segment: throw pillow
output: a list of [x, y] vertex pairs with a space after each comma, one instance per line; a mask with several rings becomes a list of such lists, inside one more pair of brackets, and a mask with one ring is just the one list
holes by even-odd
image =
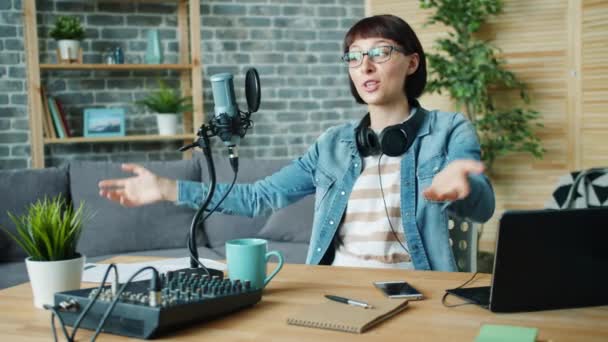
[[259, 237], [270, 240], [292, 242], [301, 242], [308, 243], [310, 239], [312, 228], [314, 209], [314, 196], [310, 195], [297, 202], [292, 204], [273, 213], [259, 233]]
[[[74, 206], [78, 206], [82, 201], [91, 210], [94, 216], [85, 226], [79, 243], [78, 250], [88, 257], [135, 251], [185, 247], [184, 252], [186, 257], [187, 235], [195, 212], [190, 208], [180, 207], [168, 202], [157, 203], [150, 205], [132, 208], [126, 208], [99, 195], [98, 181], [106, 179], [130, 177], [134, 175], [121, 170], [120, 163], [98, 162], [83, 161], [71, 163], [69, 169], [70, 185]], [[192, 160], [181, 161], [157, 161], [140, 163], [144, 167], [161, 176], [177, 179], [200, 181], [200, 169], [198, 163]]]
[[[12, 234], [16, 233], [15, 227], [7, 212], [11, 212], [14, 216], [20, 216], [27, 212], [28, 206], [40, 199], [44, 199], [45, 196], [50, 199], [58, 195], [62, 195], [69, 203], [70, 197], [68, 186], [68, 176], [67, 169], [50, 167], [45, 169], [26, 169], [20, 170], [0, 171], [0, 190], [3, 194], [0, 209], [0, 226], [9, 230]], [[21, 261], [27, 256], [20, 246], [16, 243], [2, 230], [0, 230], [0, 261]]]

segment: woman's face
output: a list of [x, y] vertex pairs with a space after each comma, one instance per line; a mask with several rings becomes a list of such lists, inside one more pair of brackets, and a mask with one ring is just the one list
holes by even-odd
[[[369, 55], [364, 55], [361, 65], [354, 67], [349, 67], [349, 74], [356, 88], [360, 97], [369, 105], [383, 106], [398, 103], [408, 99], [403, 91], [406, 77], [416, 71], [418, 64], [418, 54], [406, 55], [393, 49], [390, 53], [390, 57], [387, 61], [380, 63], [375, 62], [370, 59]], [[349, 48], [349, 52], [367, 52], [371, 49], [384, 46], [393, 46], [399, 49], [402, 49], [395, 41], [383, 38], [361, 38], [354, 41]]]

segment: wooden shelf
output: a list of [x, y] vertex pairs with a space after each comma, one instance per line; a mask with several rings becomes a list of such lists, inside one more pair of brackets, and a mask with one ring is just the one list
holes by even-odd
[[70, 64], [66, 63], [62, 64], [58, 63], [59, 64], [40, 64], [41, 70], [96, 70], [119, 71], [148, 70], [179, 70], [184, 71], [191, 70], [192, 66], [191, 64], [84, 64], [72, 63]]
[[83, 143], [101, 143], [124, 142], [135, 142], [158, 141], [167, 141], [190, 140], [194, 140], [195, 136], [194, 134], [179, 134], [177, 135], [134, 135], [122, 136], [100, 137], [75, 137], [58, 139], [60, 138], [45, 138], [44, 140], [45, 144], [60, 144]]
[[[174, 2], [176, 3], [183, 0], [129, 0], [130, 2], [137, 3], [169, 3]], [[110, 3], [125, 3], [125, 0], [97, 0], [97, 2]]]
[[[173, 64], [122, 64], [66, 63], [40, 63], [37, 12], [36, 0], [21, 0], [23, 9], [24, 43], [27, 72], [27, 85], [30, 134], [31, 164], [33, 168], [45, 168], [45, 145], [85, 143], [118, 143], [141, 142], [193, 142], [196, 138], [196, 128], [200, 127], [204, 119], [202, 96], [191, 96], [195, 94], [202, 94], [201, 38], [200, 33], [200, 0], [96, 0], [101, 2], [132, 3], [166, 3], [175, 5], [175, 13], [171, 15], [177, 15], [178, 57]], [[183, 134], [168, 136], [161, 136], [156, 134], [142, 135], [132, 135], [113, 137], [76, 137], [60, 139], [46, 137], [53, 135], [49, 130], [54, 123], [48, 123], [42, 96], [43, 85], [40, 78], [41, 73], [52, 71], [106, 71], [113, 72], [148, 71], [162, 71], [173, 70], [180, 81], [180, 93], [186, 97], [192, 97], [193, 111], [183, 115], [182, 128]], [[183, 158], [190, 158], [191, 154], [185, 153]], [[103, 73], [99, 73], [96, 77], [103, 77]]]

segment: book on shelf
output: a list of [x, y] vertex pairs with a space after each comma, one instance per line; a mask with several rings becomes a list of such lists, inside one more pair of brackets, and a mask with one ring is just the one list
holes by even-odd
[[48, 102], [48, 106], [50, 111], [53, 124], [55, 128], [56, 134], [57, 132], [57, 137], [61, 139], [65, 138], [65, 134], [62, 125], [60, 117], [58, 108], [56, 104], [55, 99], [52, 95], [47, 97]]
[[72, 135], [70, 131], [67, 119], [67, 116], [64, 110], [63, 104], [62, 103], [59, 99], [55, 97], [54, 100], [56, 104], [60, 117], [63, 129], [66, 137], [71, 137]]
[[43, 132], [46, 137], [52, 139], [57, 138], [53, 125], [49, 108], [48, 97], [47, 99], [45, 88], [41, 88], [42, 105], [43, 127]]
[[57, 98], [53, 96], [49, 96], [44, 89], [41, 89], [43, 109], [44, 110], [43, 129], [44, 135], [49, 138], [55, 139], [58, 138], [62, 139], [63, 138], [71, 137], [72, 135], [69, 129], [67, 118], [61, 101]]

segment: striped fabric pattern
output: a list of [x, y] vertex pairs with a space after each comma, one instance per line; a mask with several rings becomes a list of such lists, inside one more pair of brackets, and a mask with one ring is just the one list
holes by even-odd
[[356, 182], [349, 199], [345, 215], [339, 229], [340, 246], [336, 250], [333, 266], [386, 268], [414, 269], [410, 256], [399, 243], [392, 232], [388, 220], [382, 196], [378, 171], [378, 163], [380, 158], [380, 171], [382, 175], [382, 187], [390, 220], [399, 240], [407, 247], [403, 233], [400, 209], [400, 169], [401, 157], [375, 156], [370, 156], [363, 159], [364, 169]]

